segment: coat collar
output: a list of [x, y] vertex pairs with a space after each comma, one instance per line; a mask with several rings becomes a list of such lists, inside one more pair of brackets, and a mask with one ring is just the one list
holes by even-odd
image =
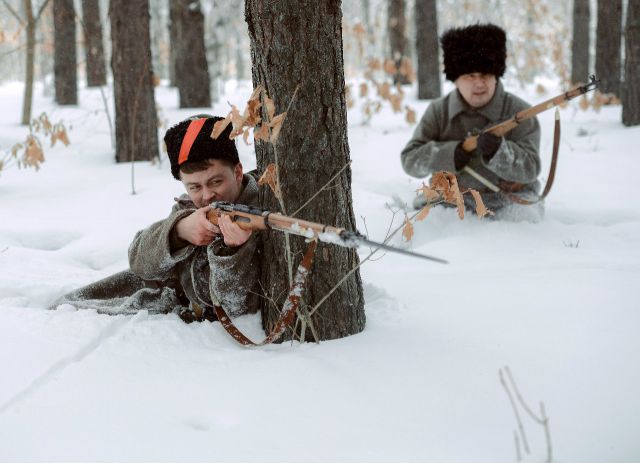
[[491, 121], [495, 121], [501, 118], [503, 102], [505, 92], [501, 81], [498, 79], [496, 86], [496, 90], [493, 97], [488, 104], [480, 108], [474, 109], [470, 107], [462, 97], [457, 89], [451, 92], [449, 100], [449, 118], [452, 119], [460, 113], [465, 112], [475, 112], [480, 114]]

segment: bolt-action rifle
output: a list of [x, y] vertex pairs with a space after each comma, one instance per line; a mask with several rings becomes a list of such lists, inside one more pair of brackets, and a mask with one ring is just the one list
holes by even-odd
[[446, 260], [397, 248], [383, 243], [372, 241], [357, 232], [287, 216], [279, 213], [266, 211], [256, 207], [226, 202], [218, 201], [211, 204], [211, 209], [206, 216], [210, 222], [217, 224], [219, 217], [224, 214], [228, 216], [244, 230], [263, 230], [272, 229], [304, 237], [310, 240], [318, 240], [323, 242], [351, 248], [358, 248], [361, 244], [401, 254], [420, 258], [440, 263], [448, 263]]

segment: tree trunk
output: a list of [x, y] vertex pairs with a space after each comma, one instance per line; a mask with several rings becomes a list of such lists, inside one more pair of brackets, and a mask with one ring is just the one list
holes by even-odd
[[[348, 147], [340, 0], [278, 0], [267, 2], [260, 0], [247, 0], [245, 10], [251, 42], [253, 85], [263, 85], [275, 103], [278, 113], [289, 110], [275, 147], [260, 141], [256, 145], [257, 165], [260, 172], [276, 160], [276, 148], [284, 210], [268, 188], [262, 187], [260, 194], [261, 204], [266, 209], [288, 213], [307, 220], [335, 225], [355, 231], [351, 192], [351, 170], [347, 167], [325, 190], [321, 189], [350, 162]], [[364, 302], [360, 275], [356, 269], [320, 307], [312, 317], [313, 330], [303, 328], [305, 340], [312, 339], [312, 331], [322, 340], [339, 338], [360, 332], [365, 325]], [[303, 315], [334, 287], [359, 261], [356, 251], [347, 248], [320, 243], [300, 311]], [[271, 329], [288, 291], [288, 280], [284, 235], [277, 231], [265, 235], [264, 261], [269, 263], [262, 268], [261, 282], [267, 299], [263, 304], [263, 321], [266, 330]], [[306, 245], [303, 238], [291, 237], [291, 248], [295, 268]], [[298, 208], [319, 191], [318, 196], [299, 212]], [[297, 336], [302, 334], [298, 323]]]
[[76, 45], [75, 36], [76, 32], [75, 25], [75, 13], [73, 0], [53, 0], [54, 22], [54, 30], [55, 34], [54, 45], [54, 70], [55, 92], [55, 101], [61, 105], [76, 105], [78, 100], [77, 97], [77, 68]]
[[31, 0], [23, 0], [23, 5], [27, 18], [26, 23], [27, 47], [25, 57], [26, 61], [25, 66], [25, 82], [23, 104], [22, 119], [21, 121], [22, 125], [29, 125], [31, 120], [33, 97], [34, 68], [35, 54], [36, 30], [36, 21], [33, 15]]
[[204, 17], [201, 11], [199, 1], [189, 0], [180, 0], [178, 3], [176, 35], [177, 42], [176, 59], [177, 86], [179, 91], [180, 108], [203, 107], [211, 107], [210, 82], [204, 42]]
[[[388, 9], [388, 24], [391, 58], [395, 63], [398, 70], [401, 68], [403, 60], [408, 59], [407, 52], [407, 40], [405, 34], [406, 29], [405, 6], [405, 0], [389, 0]], [[394, 84], [410, 84], [410, 79], [399, 71], [394, 76]]]
[[625, 69], [624, 90], [622, 93], [622, 121], [625, 126], [629, 126], [640, 125], [640, 0], [629, 0], [627, 10], [627, 14], [625, 38]]
[[169, 0], [169, 75], [171, 86], [178, 87], [178, 78], [176, 64], [178, 56], [178, 52], [179, 42], [178, 43], [179, 20], [178, 13], [180, 0]]
[[111, 0], [109, 4], [109, 16], [111, 25], [112, 55], [111, 65], [114, 82], [116, 138], [116, 162], [126, 162], [136, 160], [150, 160], [158, 156], [157, 119], [152, 74], [149, 26], [149, 7], [148, 0]]
[[571, 79], [574, 84], [584, 83], [588, 82], [589, 68], [589, 47], [590, 43], [589, 36], [590, 8], [590, 0], [574, 0], [573, 9], [573, 25], [572, 46]]
[[438, 29], [436, 5], [436, 0], [416, 0], [415, 7], [416, 35], [417, 67], [418, 89], [418, 99], [429, 99], [438, 98], [441, 94], [439, 52]]
[[620, 96], [620, 90], [621, 58], [622, 16], [622, 0], [598, 0], [597, 5], [597, 20], [596, 69], [596, 76], [602, 80], [599, 90], [603, 93], [610, 93]]
[[103, 42], [103, 35], [100, 14], [99, 0], [82, 0], [83, 21], [85, 40], [86, 63], [87, 87], [94, 87], [106, 85], [106, 69]]

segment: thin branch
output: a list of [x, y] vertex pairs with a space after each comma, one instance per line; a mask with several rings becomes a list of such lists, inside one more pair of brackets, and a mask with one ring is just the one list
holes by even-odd
[[530, 454], [529, 446], [521, 419], [519, 415], [516, 403], [506, 382], [504, 379], [504, 376], [500, 368], [499, 373], [500, 381], [508, 397], [514, 413], [523, 442], [524, 448], [527, 454]]
[[41, 6], [36, 16], [35, 17], [35, 22], [37, 22], [42, 14], [44, 10], [48, 4], [50, 0], [45, 0], [43, 4]]
[[508, 366], [505, 366], [504, 368], [507, 374], [510, 384], [514, 391], [518, 400], [522, 407], [528, 414], [531, 418], [533, 420], [539, 424], [544, 425], [544, 420], [533, 413], [533, 412], [530, 408], [526, 403], [520, 393], [518, 389]]
[[22, 26], [26, 26], [26, 21], [22, 18], [19, 15], [13, 8], [6, 0], [2, 0], [4, 5]]
[[351, 163], [351, 160], [349, 160], [331, 179], [327, 182], [310, 198], [291, 215], [294, 217], [311, 202], [324, 190], [348, 167]]
[[541, 413], [544, 423], [545, 438], [547, 446], [547, 463], [552, 463], [553, 458], [551, 438], [549, 426], [549, 420], [546, 413], [543, 401], [540, 404]]
[[522, 456], [521, 452], [520, 443], [518, 432], [514, 429], [514, 436], [516, 452], [517, 461], [519, 462], [522, 461]]

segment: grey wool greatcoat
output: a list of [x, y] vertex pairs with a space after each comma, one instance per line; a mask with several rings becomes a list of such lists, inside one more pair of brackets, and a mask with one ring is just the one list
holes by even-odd
[[[52, 308], [67, 303], [80, 308], [96, 309], [99, 313], [128, 314], [143, 310], [153, 313], [175, 312], [187, 320], [201, 318], [200, 311], [211, 315], [213, 305], [221, 305], [232, 317], [257, 310], [257, 285], [259, 273], [259, 233], [253, 233], [249, 240], [240, 247], [230, 248], [225, 246], [221, 236], [208, 246], [195, 246], [177, 237], [175, 231], [176, 223], [196, 210], [195, 205], [185, 193], [175, 203], [168, 217], [137, 233], [129, 248], [129, 269], [79, 289], [62, 297]], [[244, 174], [242, 191], [237, 203], [256, 206], [258, 199], [258, 187], [254, 177]]]
[[[502, 83], [498, 81], [494, 96], [488, 104], [478, 109], [471, 108], [463, 99], [457, 89], [445, 96], [431, 102], [415, 130], [413, 136], [401, 153], [401, 162], [406, 173], [417, 178], [423, 178], [437, 171], [443, 170], [456, 173], [461, 189], [472, 188], [481, 191], [485, 204], [491, 209], [497, 210], [510, 203], [502, 194], [490, 192], [484, 185], [464, 171], [456, 171], [454, 164], [454, 153], [457, 144], [461, 141], [474, 129], [480, 129], [513, 116], [519, 111], [531, 107], [526, 102], [504, 90]], [[485, 162], [480, 155], [474, 152], [468, 166], [496, 185], [501, 181], [514, 182], [525, 185], [519, 194], [526, 198], [534, 197], [539, 189], [540, 158], [538, 153], [540, 142], [540, 127], [536, 117], [522, 121], [519, 126], [506, 134], [497, 152], [489, 162]], [[470, 209], [474, 207], [473, 199], [465, 195], [465, 202]]]

